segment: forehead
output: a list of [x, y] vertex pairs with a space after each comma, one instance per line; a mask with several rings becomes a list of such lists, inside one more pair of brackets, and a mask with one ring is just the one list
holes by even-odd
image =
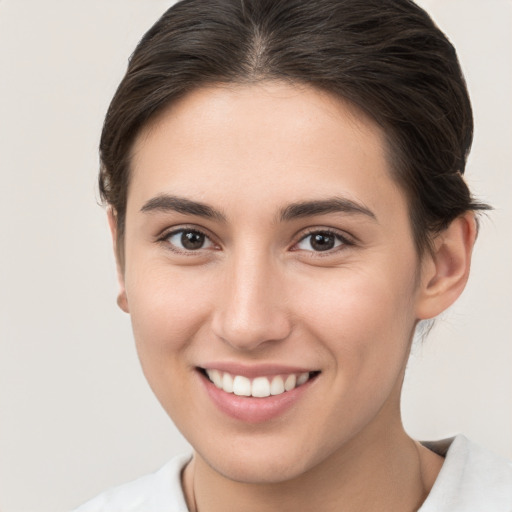
[[278, 82], [265, 82], [260, 84], [219, 86], [197, 89], [173, 104], [142, 130], [134, 145], [132, 157], [132, 174], [127, 203], [140, 206], [152, 196], [164, 193], [211, 201], [231, 208], [267, 205], [327, 196], [340, 195], [377, 209], [392, 202], [406, 209], [404, 197], [391, 177], [385, 135], [375, 123], [352, 105], [317, 89]]

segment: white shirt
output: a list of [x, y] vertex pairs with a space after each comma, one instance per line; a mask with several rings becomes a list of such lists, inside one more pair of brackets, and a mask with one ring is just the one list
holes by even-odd
[[[445, 457], [444, 464], [428, 497], [418, 512], [512, 512], [512, 465], [505, 460], [481, 448], [460, 435], [447, 440], [422, 444]], [[175, 457], [158, 471], [105, 492], [78, 508], [73, 512], [188, 512], [181, 485], [180, 474], [191, 455]]]

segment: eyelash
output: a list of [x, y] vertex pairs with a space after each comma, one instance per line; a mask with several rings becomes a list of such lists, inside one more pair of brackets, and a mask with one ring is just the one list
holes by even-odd
[[190, 227], [184, 226], [179, 228], [168, 231], [158, 238], [156, 241], [165, 244], [171, 250], [176, 253], [188, 256], [192, 256], [195, 255], [205, 248], [201, 247], [196, 250], [192, 249], [181, 248], [170, 242], [170, 238], [177, 235], [182, 234], [188, 233], [202, 236], [206, 240], [210, 241], [213, 247], [214, 246], [218, 245], [213, 241], [211, 236], [210, 236], [202, 230], [195, 227]]
[[[331, 255], [347, 247], [355, 245], [355, 242], [347, 236], [328, 228], [312, 228], [301, 234], [299, 239], [292, 245], [291, 251], [302, 251], [310, 253], [316, 257], [323, 257]], [[188, 256], [197, 255], [200, 251], [210, 249], [210, 247], [205, 248], [201, 247], [195, 250], [177, 247], [174, 243], [170, 242], [170, 238], [177, 235], [188, 233], [200, 236], [209, 241], [212, 247], [219, 247], [209, 235], [202, 230], [195, 227], [190, 227], [184, 226], [179, 228], [168, 231], [158, 238], [157, 242], [163, 243], [174, 252]], [[332, 237], [337, 245], [324, 251], [321, 250], [317, 251], [297, 248], [298, 245], [312, 235], [321, 235], [325, 237]]]
[[[300, 239], [294, 244], [294, 247], [308, 238], [314, 235], [321, 235], [331, 237], [335, 239], [335, 243], [339, 241], [339, 244], [330, 249], [323, 251], [305, 250], [305, 251], [315, 255], [315, 257], [322, 257], [331, 255], [347, 247], [355, 245], [355, 242], [345, 235], [331, 229], [325, 228], [326, 229], [318, 228], [311, 228], [301, 235]], [[297, 251], [302, 249], [292, 249]]]

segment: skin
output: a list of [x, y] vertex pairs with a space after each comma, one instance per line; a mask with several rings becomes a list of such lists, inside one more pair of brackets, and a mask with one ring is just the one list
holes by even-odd
[[[434, 242], [434, 251], [419, 258], [414, 246], [406, 197], [391, 176], [383, 133], [373, 122], [351, 106], [315, 89], [268, 81], [257, 85], [212, 87], [196, 90], [170, 107], [141, 132], [134, 145], [123, 248], [124, 263], [118, 267], [120, 285], [119, 304], [131, 316], [139, 357], [149, 383], [162, 405], [196, 451], [184, 473], [183, 483], [190, 510], [219, 511], [416, 510], [426, 497], [442, 465], [442, 459], [409, 438], [403, 429], [400, 416], [400, 392], [414, 330], [418, 320], [435, 317], [456, 299], [465, 286], [476, 229], [472, 214], [459, 217]], [[206, 393], [198, 368], [219, 361], [248, 365], [270, 363], [302, 367], [321, 372], [300, 399], [280, 416], [259, 424], [244, 423], [220, 412]], [[293, 203], [323, 200], [339, 197], [365, 211], [332, 211], [282, 219], [282, 212]], [[166, 194], [212, 207], [219, 215], [212, 217], [165, 208], [146, 207]], [[179, 229], [194, 229], [206, 234], [204, 247], [194, 250], [180, 249]], [[310, 231], [336, 233], [336, 247], [326, 251], [313, 250]], [[109, 212], [112, 235], [116, 241], [115, 211]]]

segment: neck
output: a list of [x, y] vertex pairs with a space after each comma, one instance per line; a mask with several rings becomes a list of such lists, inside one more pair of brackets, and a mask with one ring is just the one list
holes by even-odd
[[428, 494], [442, 465], [442, 459], [408, 437], [399, 422], [394, 428], [389, 428], [384, 436], [375, 436], [371, 431], [360, 434], [328, 458], [293, 480], [275, 483], [258, 484], [238, 482], [221, 475], [197, 454], [184, 473], [184, 489], [191, 512], [233, 512], [241, 510], [245, 512], [267, 511], [294, 512], [298, 510], [309, 512], [321, 510], [326, 512], [335, 511], [354, 512], [362, 510], [368, 512], [390, 510], [397, 512], [412, 512], [419, 508]]

